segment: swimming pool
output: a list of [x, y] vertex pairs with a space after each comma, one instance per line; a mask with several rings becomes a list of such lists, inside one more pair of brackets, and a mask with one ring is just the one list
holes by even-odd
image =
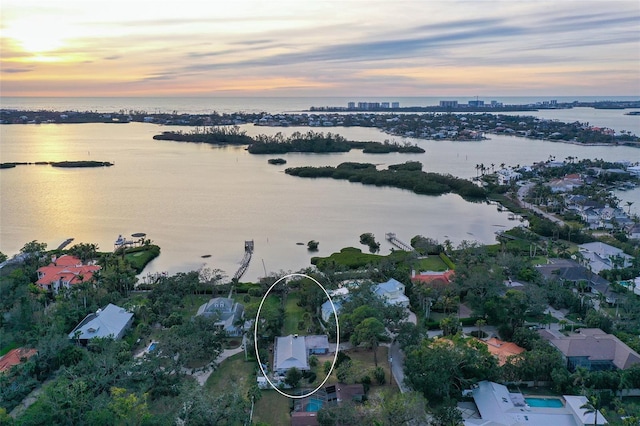
[[546, 398], [530, 397], [526, 397], [525, 402], [531, 407], [559, 408], [562, 408], [564, 405], [561, 399], [555, 398]]
[[323, 404], [323, 401], [319, 399], [311, 398], [313, 399], [310, 399], [305, 408], [305, 411], [310, 412], [316, 412], [320, 410]]
[[154, 350], [156, 348], [157, 342], [153, 342], [149, 345], [148, 350], [148, 352], [150, 352]]

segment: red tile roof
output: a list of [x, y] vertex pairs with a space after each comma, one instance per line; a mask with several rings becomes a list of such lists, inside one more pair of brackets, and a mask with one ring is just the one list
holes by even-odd
[[448, 270], [444, 272], [426, 272], [419, 274], [417, 274], [410, 279], [414, 282], [419, 282], [427, 284], [449, 284], [452, 280], [454, 274], [454, 270]]
[[505, 364], [509, 356], [521, 354], [525, 349], [512, 342], [505, 342], [500, 340], [496, 338], [492, 338], [482, 342], [486, 344], [490, 353], [498, 358], [498, 364], [501, 366]]
[[95, 272], [102, 268], [98, 265], [83, 265], [79, 259], [73, 256], [64, 255], [57, 258], [52, 259], [52, 263], [47, 266], [42, 267], [37, 270], [39, 279], [36, 284], [43, 288], [47, 287], [53, 283], [58, 282], [65, 282], [71, 285], [89, 281]]
[[4, 372], [9, 370], [12, 367], [21, 363], [23, 359], [27, 359], [36, 354], [38, 350], [34, 349], [18, 348], [10, 351], [6, 354], [0, 358], [0, 372]]

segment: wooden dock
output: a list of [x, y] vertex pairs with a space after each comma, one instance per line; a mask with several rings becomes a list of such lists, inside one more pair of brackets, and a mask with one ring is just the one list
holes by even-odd
[[249, 240], [245, 242], [245, 252], [243, 258], [240, 263], [240, 267], [234, 275], [232, 279], [233, 282], [238, 282], [244, 274], [248, 268], [251, 260], [252, 254], [254, 250], [254, 240]]
[[389, 243], [402, 250], [411, 252], [415, 249], [408, 244], [407, 244], [397, 238], [395, 233], [386, 233], [385, 236]]

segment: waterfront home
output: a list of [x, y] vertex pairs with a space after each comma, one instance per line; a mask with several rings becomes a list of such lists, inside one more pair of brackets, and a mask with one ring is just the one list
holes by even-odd
[[504, 168], [498, 171], [497, 173], [498, 185], [507, 185], [512, 182], [519, 180], [522, 176], [522, 174], [513, 170]]
[[38, 278], [36, 285], [42, 289], [48, 291], [58, 292], [60, 288], [69, 288], [73, 285], [83, 283], [91, 280], [96, 272], [102, 268], [99, 265], [91, 264], [84, 265], [79, 259], [74, 256], [68, 255], [63, 255], [59, 257], [54, 256], [50, 264], [46, 266], [41, 267], [37, 270]]
[[236, 302], [232, 299], [228, 298], [217, 297], [210, 300], [199, 307], [196, 316], [215, 317], [217, 318], [215, 325], [218, 328], [225, 331], [230, 336], [238, 336], [242, 335], [243, 329], [243, 322], [241, 321], [244, 315], [244, 306]]
[[[343, 303], [347, 298], [350, 290], [346, 287], [341, 287], [335, 290], [331, 290], [328, 292], [330, 297], [331, 297], [331, 301], [328, 300], [321, 305], [321, 315], [322, 319], [325, 323], [329, 321], [334, 315], [334, 307], [337, 314], [339, 315]], [[333, 302], [333, 307], [331, 303], [331, 302]]]
[[[517, 425], [538, 426], [578, 426], [595, 425], [595, 413], [587, 413], [585, 409], [581, 408], [588, 401], [586, 396], [563, 395], [561, 398], [537, 397], [520, 393], [510, 393], [506, 386], [493, 382], [481, 381], [471, 390], [463, 393], [472, 396], [478, 411], [480, 418], [469, 418], [464, 421], [464, 426], [513, 426]], [[603, 425], [609, 423], [599, 411], [597, 417], [597, 425]]]
[[91, 338], [109, 338], [117, 340], [121, 339], [132, 324], [134, 315], [123, 308], [109, 303], [104, 309], [99, 309], [94, 313], [87, 315], [68, 335], [69, 338], [85, 346]]
[[419, 283], [424, 284], [430, 287], [435, 287], [440, 288], [448, 286], [452, 282], [454, 274], [454, 271], [449, 269], [445, 271], [424, 271], [417, 273], [414, 271], [412, 271], [411, 281], [414, 283]]
[[600, 328], [583, 328], [572, 334], [566, 336], [540, 329], [539, 334], [561, 352], [567, 367], [570, 371], [574, 371], [579, 366], [591, 371], [626, 369], [640, 362], [640, 355], [613, 335], [605, 333]]
[[392, 278], [387, 281], [387, 282], [378, 284], [373, 287], [373, 291], [384, 299], [386, 303], [390, 305], [395, 304], [408, 308], [409, 304], [409, 298], [404, 294], [405, 290], [405, 285]]

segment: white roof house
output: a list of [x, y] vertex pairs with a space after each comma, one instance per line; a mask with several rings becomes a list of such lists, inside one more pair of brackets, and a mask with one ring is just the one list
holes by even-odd
[[522, 176], [522, 174], [513, 170], [509, 169], [502, 169], [497, 172], [498, 182], [499, 185], [506, 185], [513, 181], [519, 180]]
[[[526, 396], [520, 393], [510, 393], [504, 385], [487, 381], [482, 381], [471, 392], [481, 417], [480, 419], [465, 419], [465, 426], [519, 426], [523, 425], [532, 426], [585, 426], [594, 424], [594, 414], [585, 414], [585, 409], [580, 408], [588, 399], [584, 396], [576, 396], [564, 395], [560, 398], [538, 398]], [[535, 407], [529, 404], [532, 398], [539, 400], [554, 399], [558, 401], [558, 406]], [[603, 425], [609, 423], [599, 412], [597, 425]]]
[[630, 266], [633, 259], [633, 257], [623, 252], [622, 250], [607, 244], [600, 242], [593, 242], [579, 245], [579, 251], [588, 262], [593, 272], [598, 273], [603, 270], [613, 269], [616, 263], [618, 267], [623, 268]]
[[121, 339], [126, 331], [131, 325], [133, 321], [133, 313], [127, 312], [125, 309], [109, 303], [106, 307], [88, 315], [69, 333], [68, 337], [81, 343], [86, 344], [89, 339], [96, 338], [104, 338]]
[[384, 298], [388, 305], [395, 304], [407, 307], [409, 306], [409, 301], [408, 297], [404, 293], [405, 289], [405, 285], [396, 280], [392, 278], [387, 281], [388, 282], [378, 284], [373, 287], [373, 291], [378, 295]]
[[300, 370], [309, 370], [308, 357], [304, 336], [299, 337], [298, 335], [290, 335], [278, 337], [276, 339], [274, 354], [274, 371], [279, 374], [285, 374], [287, 370], [294, 367]]

